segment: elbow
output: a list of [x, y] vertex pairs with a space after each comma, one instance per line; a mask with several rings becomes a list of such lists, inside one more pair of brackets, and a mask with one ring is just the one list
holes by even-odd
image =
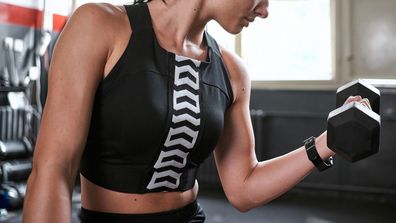
[[27, 186], [26, 190], [28, 190], [31, 186], [28, 185], [32, 185], [36, 182], [37, 174], [38, 176], [37, 171], [38, 173], [37, 168], [34, 164], [35, 163], [32, 163], [31, 170], [28, 177], [26, 181]]
[[249, 199], [249, 196], [245, 193], [242, 191], [240, 192], [234, 193], [231, 195], [227, 195], [227, 198], [230, 204], [236, 209], [240, 212], [245, 213], [261, 205], [263, 205], [263, 203], [259, 203], [251, 199]]
[[238, 189], [231, 192], [226, 193], [227, 198], [230, 204], [236, 209], [240, 212], [244, 213], [249, 211], [257, 207], [264, 205], [268, 203], [274, 198], [269, 195], [267, 196], [258, 196], [258, 194], [253, 190], [246, 189], [242, 190]]
[[67, 165], [65, 166], [60, 165], [53, 162], [44, 162], [41, 160], [33, 160], [32, 169], [27, 182], [28, 186], [37, 185], [50, 184], [48, 183], [54, 182], [61, 183], [67, 185], [70, 191], [72, 191], [75, 181], [76, 176], [70, 169]]
[[239, 212], [244, 213], [245, 213], [253, 209], [254, 208], [253, 206], [249, 206], [245, 204], [237, 203], [231, 203], [233, 207], [239, 211]]
[[233, 197], [229, 197], [228, 199], [230, 203], [234, 208], [240, 212], [245, 213], [255, 208], [256, 206], [255, 207], [254, 203], [250, 202], [247, 200], [239, 196], [231, 196]]

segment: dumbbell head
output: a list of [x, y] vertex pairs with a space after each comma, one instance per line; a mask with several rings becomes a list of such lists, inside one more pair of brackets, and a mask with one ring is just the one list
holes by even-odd
[[376, 88], [370, 84], [362, 80], [355, 80], [344, 85], [339, 88], [338, 88], [336, 96], [336, 104], [337, 108], [342, 106], [348, 97], [351, 96], [359, 95], [365, 98], [369, 99], [372, 110], [378, 114], [379, 114], [380, 106], [380, 91]]
[[374, 112], [357, 102], [353, 102], [343, 106], [331, 112], [328, 117], [327, 138], [327, 143], [328, 147], [342, 157], [351, 162], [355, 162], [378, 152], [379, 150], [380, 120], [380, 116]]

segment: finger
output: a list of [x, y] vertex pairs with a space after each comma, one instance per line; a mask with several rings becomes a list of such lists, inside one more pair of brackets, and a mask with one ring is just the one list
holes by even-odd
[[359, 100], [359, 104], [360, 103], [365, 106], [369, 108], [371, 111], [372, 109], [370, 103], [370, 101], [366, 98], [362, 98], [364, 99]]
[[355, 101], [359, 101], [362, 100], [362, 97], [358, 95], [356, 96], [352, 96], [348, 97], [344, 104], [347, 104]]

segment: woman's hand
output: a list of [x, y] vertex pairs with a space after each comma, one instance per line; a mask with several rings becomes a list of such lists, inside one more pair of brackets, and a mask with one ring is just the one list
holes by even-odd
[[372, 109], [370, 103], [370, 101], [366, 98], [362, 98], [362, 97], [358, 95], [356, 96], [351, 96], [345, 101], [344, 105], [347, 104], [351, 103], [356, 102], [360, 103], [365, 106], [371, 110]]

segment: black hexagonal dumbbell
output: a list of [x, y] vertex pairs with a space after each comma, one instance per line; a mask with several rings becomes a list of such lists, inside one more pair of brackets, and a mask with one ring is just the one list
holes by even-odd
[[[379, 113], [380, 99], [380, 92], [378, 89], [362, 80], [357, 80], [340, 87], [337, 91], [337, 108], [328, 115], [327, 142], [328, 147], [342, 157], [351, 162], [355, 162], [367, 157], [378, 152], [379, 151], [380, 137], [380, 130], [381, 122]], [[372, 110], [358, 102], [349, 103], [344, 105], [345, 100], [350, 96], [354, 96], [359, 94], [363, 98], [369, 99]]]

